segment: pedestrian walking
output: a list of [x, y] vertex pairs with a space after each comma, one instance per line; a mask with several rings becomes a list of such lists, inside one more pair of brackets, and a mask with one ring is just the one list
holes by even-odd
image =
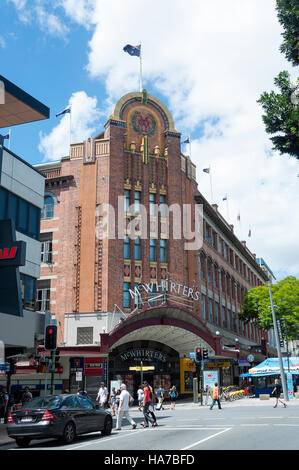
[[282, 400], [280, 399], [281, 391], [282, 387], [278, 379], [275, 379], [275, 386], [271, 394], [276, 398], [276, 402], [274, 406], [274, 408], [276, 408], [278, 404], [278, 401], [282, 403], [285, 409], [287, 407], [286, 403]]
[[212, 410], [215, 403], [217, 402], [218, 404], [218, 408], [221, 409], [222, 409], [221, 407], [219, 395], [219, 389], [218, 384], [216, 381], [212, 390], [212, 394], [213, 400], [210, 407], [210, 410]]
[[112, 416], [116, 416], [115, 409], [116, 396], [116, 392], [115, 387], [112, 387], [109, 398], [109, 404], [111, 408], [112, 412]]
[[171, 408], [169, 409], [174, 410], [175, 408], [176, 402], [177, 396], [178, 398], [178, 393], [175, 386], [174, 386], [170, 389], [169, 394], [171, 401]]
[[2, 389], [0, 393], [0, 423], [7, 423], [8, 414], [9, 410], [9, 395], [8, 395], [6, 386], [2, 386]]
[[24, 390], [24, 393], [23, 393], [21, 401], [22, 401], [22, 405], [23, 405], [31, 400], [33, 397], [28, 386], [26, 386]]
[[154, 427], [158, 426], [154, 412], [153, 407], [153, 396], [152, 389], [147, 382], [145, 382], [141, 385], [143, 385], [143, 390], [144, 394], [143, 401], [143, 406], [144, 422], [140, 423], [143, 428], [149, 427], [149, 422], [152, 423], [152, 427]]
[[118, 415], [118, 411], [120, 403], [120, 399], [121, 391], [119, 388], [116, 393], [115, 404], [115, 413], [116, 417]]
[[158, 401], [158, 405], [156, 407], [157, 410], [164, 410], [163, 405], [164, 395], [164, 391], [161, 387], [161, 385], [159, 385], [159, 387], [156, 392], [157, 399]]
[[139, 385], [139, 387], [137, 391], [138, 401], [138, 407], [139, 411], [142, 411], [143, 401], [143, 390], [142, 385]]
[[137, 425], [130, 415], [129, 412], [130, 401], [131, 403], [135, 400], [133, 398], [127, 390], [125, 384], [121, 384], [121, 388], [120, 401], [118, 413], [117, 417], [117, 421], [116, 428], [113, 430], [121, 430], [122, 419], [125, 417], [130, 423], [132, 425], [132, 429], [136, 429]]
[[95, 400], [100, 402], [100, 406], [103, 410], [104, 409], [108, 399], [108, 391], [104, 383], [102, 382], [96, 398], [97, 399]]

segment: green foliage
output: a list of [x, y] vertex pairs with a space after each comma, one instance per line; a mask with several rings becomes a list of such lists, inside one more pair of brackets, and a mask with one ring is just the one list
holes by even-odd
[[[299, 279], [293, 276], [288, 276], [283, 280], [271, 285], [273, 302], [276, 307], [275, 310], [276, 319], [284, 318], [288, 317], [290, 319], [287, 321], [288, 329], [288, 338], [293, 339], [296, 337], [297, 325], [299, 325]], [[243, 312], [239, 313], [239, 318], [247, 322], [251, 320], [254, 320], [258, 327], [267, 330], [273, 328], [272, 313], [270, 306], [269, 286], [261, 286], [249, 290], [246, 295], [243, 306]]]
[[261, 104], [265, 113], [262, 117], [265, 124], [266, 132], [271, 135], [270, 139], [274, 145], [273, 150], [277, 150], [282, 154], [287, 154], [295, 157], [299, 160], [299, 77], [295, 85], [290, 82], [290, 76], [287, 71], [283, 71], [273, 80], [280, 92], [276, 93], [273, 91], [263, 93], [257, 102]]
[[277, 6], [276, 4], [277, 15], [280, 23], [283, 27], [284, 31], [282, 34], [284, 41], [280, 47], [280, 51], [286, 56], [287, 60], [291, 62], [293, 66], [299, 65], [299, 5], [298, 0], [276, 0]]

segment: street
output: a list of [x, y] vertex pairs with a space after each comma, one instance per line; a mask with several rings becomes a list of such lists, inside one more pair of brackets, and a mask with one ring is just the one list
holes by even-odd
[[[206, 406], [195, 405], [191, 403], [178, 404], [174, 411], [170, 410], [168, 403], [164, 411], [156, 412], [159, 427], [144, 429], [139, 425], [143, 420], [143, 415], [135, 407], [131, 412], [132, 417], [137, 423], [137, 429], [133, 431], [125, 419], [121, 431], [113, 431], [110, 436], [102, 437], [100, 433], [94, 433], [78, 437], [72, 445], [63, 445], [54, 440], [32, 441], [27, 450], [96, 450], [107, 451], [107, 456], [111, 457], [114, 451], [144, 450], [153, 452], [166, 450], [191, 452], [199, 450], [298, 450], [299, 410], [299, 400], [290, 401], [286, 409], [281, 405], [274, 409], [274, 400], [262, 401], [258, 399], [242, 399], [232, 403], [222, 402], [222, 410], [218, 409], [217, 405], [211, 410]], [[15, 444], [3, 445], [0, 450], [13, 450], [18, 449]]]

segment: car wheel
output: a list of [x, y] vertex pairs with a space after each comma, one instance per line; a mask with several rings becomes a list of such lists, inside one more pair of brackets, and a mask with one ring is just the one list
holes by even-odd
[[32, 439], [26, 438], [16, 438], [16, 443], [20, 448], [24, 448], [28, 446], [31, 440]]
[[63, 435], [62, 437], [62, 441], [67, 444], [71, 444], [75, 439], [76, 435], [76, 432], [74, 424], [72, 422], [68, 422], [70, 423], [67, 423], [64, 429]]
[[112, 419], [110, 417], [106, 417], [104, 425], [104, 429], [101, 432], [103, 436], [106, 436], [111, 434], [112, 430]]

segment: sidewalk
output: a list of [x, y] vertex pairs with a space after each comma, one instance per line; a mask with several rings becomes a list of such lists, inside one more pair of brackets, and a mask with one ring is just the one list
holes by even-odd
[[13, 443], [16, 441], [13, 439], [8, 437], [6, 429], [6, 424], [0, 424], [0, 446], [3, 445], [11, 443]]

